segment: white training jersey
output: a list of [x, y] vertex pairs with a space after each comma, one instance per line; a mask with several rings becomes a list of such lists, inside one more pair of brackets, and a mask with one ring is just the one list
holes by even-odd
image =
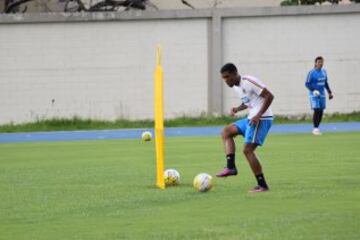
[[[264, 98], [260, 96], [260, 95], [265, 87], [266, 87], [261, 81], [256, 78], [252, 76], [242, 76], [241, 79], [239, 86], [234, 85], [233, 87], [236, 92], [244, 104], [248, 107], [249, 111], [248, 118], [249, 119], [253, 118], [260, 110], [262, 106], [264, 103]], [[265, 118], [273, 117], [272, 112], [270, 107], [263, 113], [262, 118], [267, 117]]]

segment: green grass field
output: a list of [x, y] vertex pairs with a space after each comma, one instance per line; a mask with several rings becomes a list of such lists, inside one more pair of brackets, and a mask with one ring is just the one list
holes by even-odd
[[[213, 175], [224, 166], [223, 149], [219, 137], [184, 137], [166, 139], [166, 167], [175, 168], [181, 173], [182, 185], [162, 191], [154, 187], [155, 163], [153, 142], [144, 143], [139, 140], [122, 140], [0, 144], [0, 239], [12, 240], [23, 239], [107, 239], [233, 239], [248, 240], [337, 239], [356, 240], [360, 238], [360, 133], [328, 133], [316, 138], [310, 134], [284, 135], [271, 135], [259, 153], [271, 191], [266, 193], [251, 194], [246, 191], [256, 183], [246, 162], [238, 150], [237, 157], [239, 176], [225, 179], [214, 179], [215, 187], [209, 193], [196, 193], [192, 187], [193, 176], [201, 172], [207, 172]], [[237, 139], [239, 149], [243, 139]]]

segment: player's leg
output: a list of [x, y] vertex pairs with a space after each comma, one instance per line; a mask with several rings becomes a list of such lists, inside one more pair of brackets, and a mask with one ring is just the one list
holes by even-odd
[[314, 116], [313, 118], [314, 128], [319, 128], [322, 118], [323, 114], [323, 109], [319, 108], [315, 109], [314, 110]]
[[321, 123], [325, 107], [326, 107], [326, 99], [325, 97], [321, 97], [320, 99], [318, 113], [318, 123], [317, 121], [318, 127], [317, 127], [318, 129]]
[[324, 110], [322, 109], [319, 110], [319, 115], [318, 126], [320, 126], [322, 119]]
[[247, 123], [247, 119], [245, 120], [240, 120], [234, 123], [229, 125], [224, 128], [221, 134], [222, 139], [226, 156], [227, 165], [222, 171], [215, 175], [218, 177], [225, 177], [235, 175], [237, 175], [237, 169], [235, 163], [235, 152], [236, 148], [234, 138], [238, 135], [243, 133]]
[[260, 162], [255, 152], [256, 148], [263, 144], [270, 129], [272, 124], [271, 118], [266, 120], [262, 120], [256, 125], [248, 125], [245, 135], [245, 144], [243, 150], [243, 152], [253, 172], [258, 184], [255, 188], [250, 191], [252, 192], [258, 192], [267, 191], [269, 188], [266, 182]]
[[320, 121], [319, 122], [320, 118], [320, 111], [322, 111], [318, 108], [314, 108], [316, 109], [313, 109], [313, 125], [314, 129], [319, 127]]
[[235, 125], [231, 125], [233, 124], [226, 126], [223, 130], [221, 134], [222, 139], [224, 146], [224, 150], [226, 154], [227, 155], [236, 153], [235, 152], [235, 145], [234, 136], [235, 138], [238, 134], [238, 130]]
[[311, 106], [313, 110], [313, 129], [312, 133], [315, 135], [321, 135], [321, 133], [319, 129], [319, 127], [321, 119], [321, 114], [322, 116], [321, 109], [321, 99], [320, 97], [316, 97], [312, 96], [311, 99]]
[[319, 108], [315, 108], [314, 110], [313, 119], [313, 125], [314, 127], [312, 133], [315, 135], [321, 135], [321, 132], [319, 128], [322, 118], [323, 113], [323, 109]]
[[255, 191], [265, 191], [269, 189], [264, 176], [260, 162], [256, 154], [255, 155], [255, 151], [258, 145], [254, 143], [249, 143], [251, 144], [245, 144], [243, 151], [244, 154], [248, 162], [257, 181], [258, 185], [252, 190]]
[[220, 172], [215, 176], [220, 177], [225, 177], [235, 175], [237, 175], [237, 171], [235, 163], [235, 143], [234, 139], [238, 134], [238, 130], [236, 126], [232, 124], [227, 126], [223, 129], [223, 130], [221, 134], [222, 139], [226, 156], [227, 166]]

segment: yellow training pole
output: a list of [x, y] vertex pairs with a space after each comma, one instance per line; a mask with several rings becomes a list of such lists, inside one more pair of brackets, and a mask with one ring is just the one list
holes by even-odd
[[158, 45], [156, 55], [156, 65], [154, 77], [155, 77], [154, 92], [154, 100], [155, 122], [155, 137], [156, 159], [156, 175], [157, 173], [156, 181], [156, 185], [161, 189], [165, 189], [164, 176], [163, 177], [164, 167], [164, 127], [163, 120], [164, 116], [163, 111], [163, 71], [161, 65], [161, 49]]

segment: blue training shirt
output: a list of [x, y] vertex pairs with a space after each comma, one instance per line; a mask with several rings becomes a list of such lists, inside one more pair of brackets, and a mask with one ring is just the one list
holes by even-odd
[[326, 70], [322, 69], [318, 69], [314, 68], [309, 72], [306, 80], [305, 85], [309, 91], [309, 96], [313, 96], [313, 92], [314, 90], [318, 90], [320, 92], [320, 96], [324, 97], [325, 95], [325, 90], [326, 86], [328, 86], [327, 82], [328, 78], [327, 79], [327, 74]]

